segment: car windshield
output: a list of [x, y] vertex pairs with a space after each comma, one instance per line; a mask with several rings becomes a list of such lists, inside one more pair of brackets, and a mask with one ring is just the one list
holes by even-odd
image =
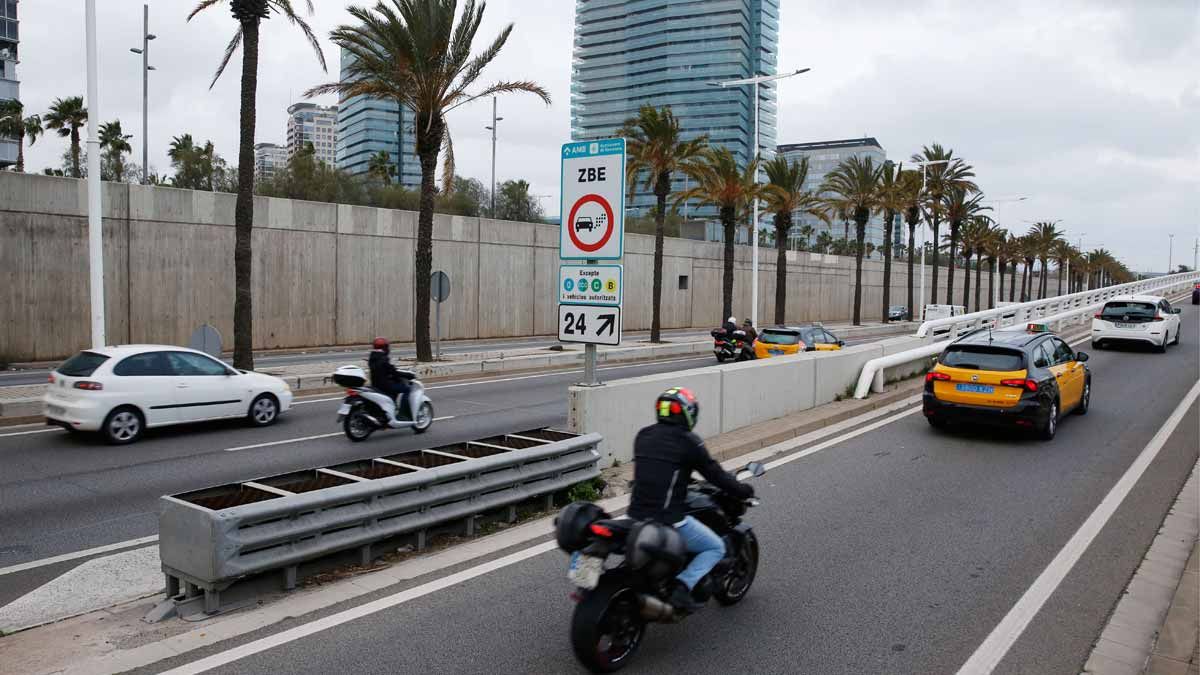
[[799, 341], [799, 336], [796, 332], [790, 331], [777, 331], [766, 329], [758, 336], [758, 340], [766, 344], [783, 345], [796, 345]]
[[101, 364], [109, 359], [109, 357], [98, 353], [86, 351], [82, 351], [72, 357], [66, 361], [57, 368], [57, 372], [63, 375], [73, 377], [86, 377], [91, 375]]
[[1156, 314], [1156, 307], [1153, 303], [1126, 301], [1112, 301], [1106, 304], [1101, 314], [1101, 319], [1111, 321], [1142, 322], [1152, 320]]
[[950, 345], [943, 354], [940, 363], [949, 367], [978, 370], [1010, 372], [1024, 369], [1024, 357], [1022, 352], [1010, 349], [996, 347], [967, 345]]

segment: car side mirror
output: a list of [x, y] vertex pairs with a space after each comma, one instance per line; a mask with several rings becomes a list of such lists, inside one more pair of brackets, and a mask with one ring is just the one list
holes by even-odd
[[839, 347], [843, 347], [845, 346], [845, 342], [843, 340], [839, 340], [838, 339], [837, 344]]
[[1171, 311], [1172, 314], [1176, 314], [1177, 315], [1182, 313], [1182, 309], [1180, 308], [1172, 308]]
[[1080, 351], [1076, 353], [1075, 358], [1076, 362], [1085, 362], [1089, 360], [1089, 355], [1085, 352]]

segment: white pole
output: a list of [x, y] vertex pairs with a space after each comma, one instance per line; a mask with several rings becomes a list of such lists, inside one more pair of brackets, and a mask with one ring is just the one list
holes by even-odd
[[[927, 221], [921, 229], [921, 241], [920, 248], [921, 252], [920, 289], [917, 312], [916, 316], [918, 321], [924, 321], [924, 314], [923, 310], [925, 305], [926, 263], [925, 257], [926, 239], [926, 228], [929, 226]], [[927, 165], [922, 163], [922, 183], [921, 198], [924, 198], [926, 187], [926, 175]]]
[[496, 220], [495, 207], [496, 177], [496, 153], [497, 131], [497, 97], [493, 96], [493, 114], [491, 130], [492, 134], [491, 179], [491, 196], [490, 207], [491, 211], [489, 217]]
[[[756, 330], [759, 326], [758, 317], [758, 283], [759, 258], [758, 237], [759, 201], [756, 195], [753, 206], [752, 233], [752, 304], [751, 317], [752, 323]], [[751, 161], [758, 157], [759, 149], [759, 83], [756, 79], [753, 90], [754, 100], [754, 141]], [[756, 188], [758, 184], [758, 171], [756, 167], [754, 181]]]
[[1167, 274], [1170, 274], [1173, 266], [1173, 234], [1169, 234], [1169, 254], [1168, 261]]
[[143, 153], [143, 184], [148, 184], [149, 167], [148, 152], [148, 84], [149, 62], [148, 52], [149, 48], [148, 5], [144, 5], [143, 58], [143, 134], [142, 139]]
[[85, 19], [86, 24], [88, 137], [87, 142], [87, 160], [88, 224], [90, 291], [91, 333], [93, 349], [106, 346], [105, 327], [103, 255], [100, 150], [98, 127], [100, 112], [98, 97], [98, 52], [96, 30], [96, 0], [86, 0]]
[[[996, 226], [998, 230], [1001, 226], [1000, 224], [1001, 220], [1001, 201], [997, 200], [996, 205]], [[994, 307], [998, 307], [1000, 302], [999, 295], [999, 289], [994, 286], [992, 288], [993, 301], [992, 306]]]

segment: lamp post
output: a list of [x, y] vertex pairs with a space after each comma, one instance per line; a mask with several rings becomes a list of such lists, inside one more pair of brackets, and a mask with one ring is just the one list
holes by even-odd
[[[1013, 203], [1028, 200], [1029, 196], [1014, 196], [1010, 197], [1004, 197], [985, 200], [985, 203], [994, 203], [996, 207], [996, 216], [995, 220], [997, 229], [1001, 226], [1000, 216], [1002, 204], [1008, 202]], [[993, 300], [992, 306], [995, 307], [999, 305], [1000, 299], [999, 289], [995, 287], [992, 288]]]
[[148, 5], [143, 5], [143, 48], [130, 48], [131, 52], [142, 55], [143, 85], [143, 126], [142, 143], [143, 147], [142, 184], [148, 183], [149, 170], [148, 157], [148, 72], [156, 69], [149, 65], [149, 42], [157, 37], [149, 32], [148, 25], [148, 18], [149, 12]]
[[1169, 240], [1169, 248], [1168, 261], [1167, 274], [1170, 274], [1173, 266], [1173, 242], [1174, 234], [1170, 233], [1168, 234]]
[[[925, 261], [926, 255], [926, 228], [922, 228], [921, 233], [921, 261], [920, 292], [918, 298], [919, 316], [922, 321], [924, 321], [926, 265]], [[930, 165], [949, 164], [953, 160], [929, 160], [912, 162], [922, 167], [922, 182], [921, 195], [923, 196], [926, 191], [927, 185], [927, 180], [926, 167]], [[926, 223], [926, 227], [928, 227], [929, 218], [927, 213], [923, 213]], [[912, 311], [910, 307], [910, 320]], [[934, 242], [935, 247], [938, 242]]]
[[[753, 85], [754, 113], [754, 144], [751, 161], [759, 156], [759, 146], [760, 142], [759, 125], [760, 102], [759, 95], [759, 85], [763, 83], [772, 82], [808, 72], [811, 68], [803, 68], [785, 74], [769, 76], [764, 75], [741, 79], [709, 83], [711, 85], [725, 87], [749, 85]], [[754, 326], [758, 326], [758, 263], [759, 259], [758, 240], [759, 200], [756, 196], [753, 205], [753, 211], [751, 229], [752, 253], [752, 298], [751, 320]], [[758, 173], [756, 170], [754, 179], [757, 186], [758, 180]]]
[[493, 113], [491, 126], [485, 126], [486, 129], [491, 131], [492, 150], [491, 163], [491, 207], [490, 217], [495, 219], [496, 165], [497, 122], [505, 119], [497, 116], [497, 97], [493, 96]]
[[98, 132], [98, 121], [101, 117], [99, 101], [98, 64], [98, 53], [96, 23], [96, 0], [86, 0], [85, 11], [87, 98], [88, 118], [88, 160], [87, 194], [90, 309], [91, 336], [93, 349], [106, 346], [105, 325], [102, 218], [101, 191], [100, 144]]

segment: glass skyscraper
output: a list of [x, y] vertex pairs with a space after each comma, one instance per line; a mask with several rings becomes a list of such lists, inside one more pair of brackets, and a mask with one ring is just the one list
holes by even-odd
[[[337, 168], [352, 175], [361, 175], [369, 172], [370, 158], [381, 151], [387, 152], [391, 161], [396, 167], [396, 181], [408, 189], [420, 189], [421, 174], [416, 151], [413, 111], [400, 107], [396, 102], [357, 96], [340, 101], [337, 114], [336, 155]], [[346, 79], [346, 68], [352, 57], [343, 50], [341, 56], [341, 78]]]
[[[16, 71], [18, 60], [18, 37], [17, 0], [0, 0], [0, 101], [11, 100], [19, 100], [19, 82]], [[16, 140], [0, 137], [0, 168], [15, 164], [17, 159], [18, 149]], [[25, 114], [28, 115], [32, 112], [27, 110]]]
[[[577, 0], [571, 107], [573, 141], [612, 137], [625, 120], [635, 115], [640, 105], [669, 106], [679, 119], [685, 140], [707, 133], [713, 144], [725, 146], [744, 164], [753, 156], [754, 114], [752, 85], [724, 88], [711, 84], [722, 81], [776, 73], [779, 0]], [[776, 91], [773, 82], [759, 86], [760, 116], [759, 152], [765, 159], [774, 151], [776, 139]], [[640, 183], [628, 205], [635, 213], [644, 214], [656, 202], [653, 194], [642, 190]], [[684, 176], [674, 175], [672, 191], [684, 190]], [[689, 208], [690, 215], [712, 216], [714, 210]]]

